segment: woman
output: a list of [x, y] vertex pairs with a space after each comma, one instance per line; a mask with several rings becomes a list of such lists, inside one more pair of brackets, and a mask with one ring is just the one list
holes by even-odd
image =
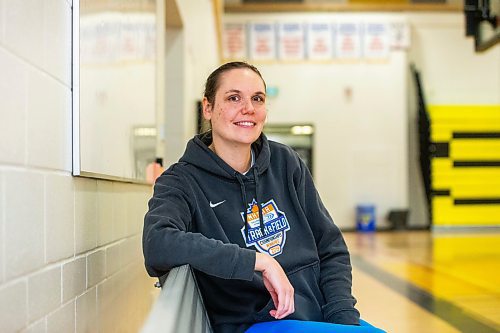
[[[203, 102], [203, 115], [211, 124], [211, 131], [194, 137], [188, 144], [183, 157], [158, 178], [145, 220], [143, 247], [147, 271], [152, 276], [160, 276], [173, 267], [188, 263], [193, 269], [215, 332], [257, 332], [263, 329], [268, 331], [272, 325], [290, 325], [301, 331], [312, 331], [308, 325], [319, 325], [314, 330], [326, 327], [331, 330], [342, 326], [325, 324], [359, 325], [359, 313], [354, 307], [356, 302], [351, 293], [351, 269], [349, 256], [343, 237], [320, 200], [309, 171], [296, 153], [287, 146], [267, 140], [262, 133], [267, 113], [264, 79], [256, 68], [244, 62], [233, 62], [220, 66], [207, 79]], [[378, 330], [370, 326], [344, 326], [348, 328], [369, 329]], [[294, 332], [287, 327], [286, 332]]]

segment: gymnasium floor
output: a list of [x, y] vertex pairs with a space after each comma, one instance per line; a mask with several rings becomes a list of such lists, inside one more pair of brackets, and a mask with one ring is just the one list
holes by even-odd
[[434, 233], [427, 231], [407, 231], [403, 232], [387, 232], [365, 233], [348, 232], [343, 233], [351, 253], [353, 268], [353, 294], [358, 300], [357, 307], [365, 320], [389, 332], [414, 333], [412, 332], [427, 333], [470, 332], [479, 333], [500, 332], [500, 233], [467, 234], [461, 233], [452, 234]]

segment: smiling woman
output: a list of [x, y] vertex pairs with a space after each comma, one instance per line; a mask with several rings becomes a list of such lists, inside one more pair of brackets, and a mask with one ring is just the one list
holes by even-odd
[[[211, 123], [212, 131], [212, 142], [209, 148], [236, 170], [242, 173], [250, 168], [251, 159], [249, 145], [256, 141], [262, 131], [267, 115], [265, 103], [265, 84], [259, 72], [256, 68], [245, 63], [235, 62], [221, 66], [218, 72], [208, 79], [203, 104], [203, 116]], [[246, 156], [243, 160], [235, 158], [239, 156]], [[216, 87], [215, 92], [212, 87]]]
[[208, 316], [216, 333], [258, 332], [269, 329], [266, 324], [272, 322], [274, 329], [290, 332], [315, 331], [320, 325], [324, 332], [336, 332], [343, 326], [342, 332], [382, 332], [371, 326], [366, 326], [359, 318], [359, 313], [354, 307], [356, 301], [351, 294], [351, 270], [349, 254], [339, 229], [333, 222], [319, 197], [308, 169], [297, 153], [287, 146], [268, 140], [262, 132], [267, 114], [265, 103], [265, 83], [260, 73], [254, 66], [241, 62], [223, 64], [207, 78], [203, 102], [203, 115], [213, 125], [211, 130], [196, 136], [188, 142], [184, 156], [158, 178], [145, 220], [143, 232], [143, 248], [147, 270], [150, 275], [159, 277], [172, 268], [186, 264], [192, 267], [207, 309]]

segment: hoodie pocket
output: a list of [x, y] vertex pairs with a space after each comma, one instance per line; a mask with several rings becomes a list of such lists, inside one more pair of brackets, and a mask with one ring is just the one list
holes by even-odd
[[[295, 312], [286, 317], [286, 319], [290, 319], [316, 321], [323, 321], [322, 306], [324, 303], [324, 299], [319, 286], [319, 263], [317, 262], [303, 267], [297, 270], [287, 274], [289, 280], [293, 287], [295, 292], [294, 296], [295, 308]], [[270, 298], [269, 302], [253, 316], [256, 322], [269, 321], [276, 320], [270, 316], [269, 311], [275, 308], [272, 299]]]
[[286, 318], [288, 319], [292, 319], [314, 321], [323, 321], [322, 306], [324, 303], [324, 298], [319, 285], [319, 261], [304, 267], [288, 275], [288, 277], [295, 290], [295, 312]]
[[269, 314], [270, 311], [275, 308], [272, 298], [270, 298], [269, 302], [260, 310], [256, 313], [254, 315], [254, 320], [257, 322], [261, 322], [277, 320]]

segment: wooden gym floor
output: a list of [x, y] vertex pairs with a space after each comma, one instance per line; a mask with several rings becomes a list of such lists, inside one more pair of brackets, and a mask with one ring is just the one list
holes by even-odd
[[349, 232], [343, 233], [351, 254], [353, 269], [353, 294], [358, 300], [357, 308], [361, 313], [363, 319], [389, 332], [418, 333], [476, 332], [480, 333], [500, 332], [500, 233], [496, 232], [472, 234], [458, 233], [454, 234], [434, 233], [427, 231], [407, 231], [403, 232], [387, 232], [365, 233]]

